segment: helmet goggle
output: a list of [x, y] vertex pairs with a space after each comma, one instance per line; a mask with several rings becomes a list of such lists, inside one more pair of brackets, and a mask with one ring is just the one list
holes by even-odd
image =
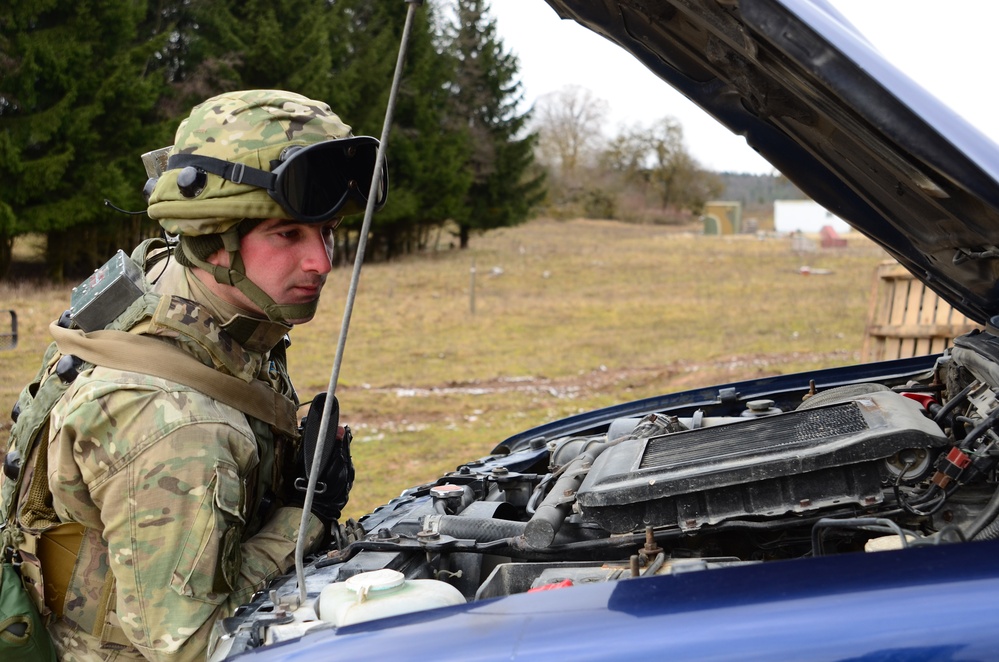
[[[269, 172], [241, 164], [198, 154], [175, 154], [169, 158], [168, 169], [189, 168], [206, 173], [211, 173], [238, 184], [245, 184], [264, 189], [285, 211], [291, 219], [304, 223], [324, 222], [333, 217], [359, 213], [365, 210], [374, 174], [379, 141], [372, 137], [363, 136], [325, 141], [302, 147], [294, 146], [286, 150], [278, 164]], [[375, 204], [375, 210], [383, 208], [387, 197], [388, 183], [387, 166], [383, 160]]]

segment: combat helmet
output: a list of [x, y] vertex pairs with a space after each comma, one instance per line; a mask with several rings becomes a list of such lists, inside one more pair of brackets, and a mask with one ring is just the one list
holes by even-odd
[[[147, 183], [148, 213], [168, 233], [180, 238], [175, 255], [180, 263], [205, 269], [220, 283], [235, 287], [274, 321], [311, 317], [318, 303], [279, 305], [248, 278], [239, 252], [240, 237], [265, 218], [284, 218], [306, 223], [324, 223], [341, 216], [364, 211], [375, 169], [378, 140], [367, 136], [353, 137], [350, 128], [325, 103], [282, 90], [254, 90], [223, 93], [197, 105], [179, 127], [161, 175]], [[223, 247], [229, 255], [229, 267], [210, 264], [205, 259]], [[389, 184], [383, 167], [375, 208], [383, 206]]]

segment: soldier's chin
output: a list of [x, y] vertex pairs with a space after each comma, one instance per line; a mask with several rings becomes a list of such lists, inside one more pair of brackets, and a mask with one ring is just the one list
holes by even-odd
[[290, 319], [286, 319], [285, 323], [292, 325], [302, 324], [311, 321], [315, 316], [318, 310], [319, 298], [317, 295], [316, 297], [310, 300], [299, 302], [299, 305], [309, 304], [313, 304], [312, 311], [301, 317]]
[[286, 321], [287, 324], [292, 326], [306, 323], [314, 319], [315, 315], [316, 314], [312, 314], [311, 316], [287, 320]]

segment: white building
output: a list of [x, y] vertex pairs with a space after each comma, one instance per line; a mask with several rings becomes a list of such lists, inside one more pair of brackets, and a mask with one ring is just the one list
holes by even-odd
[[850, 231], [850, 227], [847, 223], [812, 200], [776, 200], [774, 204], [774, 227], [777, 232], [788, 233], [799, 231], [806, 233], [818, 233], [823, 226], [831, 226], [836, 232], [841, 234]]

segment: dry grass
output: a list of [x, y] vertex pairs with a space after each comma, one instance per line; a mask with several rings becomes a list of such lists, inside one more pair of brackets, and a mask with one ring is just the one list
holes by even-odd
[[[358, 477], [347, 514], [359, 515], [411, 485], [430, 480], [464, 460], [482, 455], [511, 433], [562, 416], [618, 402], [710, 383], [847, 364], [858, 361], [874, 268], [886, 255], [862, 236], [850, 236], [848, 248], [801, 255], [791, 252], [788, 238], [707, 237], [666, 228], [584, 220], [560, 222], [542, 220], [473, 239], [471, 250], [438, 253], [364, 267], [338, 390], [345, 421], [353, 426]], [[17, 349], [0, 354], [0, 402], [13, 403], [20, 388], [33, 374], [47, 341], [46, 325], [69, 303], [66, 289], [0, 286], [0, 307], [17, 309], [23, 336]], [[327, 385], [350, 273], [346, 268], [333, 275], [316, 321], [295, 330], [290, 354], [291, 372], [304, 399]], [[822, 277], [798, 274], [804, 264], [833, 272]], [[473, 260], [476, 267], [474, 314], [469, 293]]]

